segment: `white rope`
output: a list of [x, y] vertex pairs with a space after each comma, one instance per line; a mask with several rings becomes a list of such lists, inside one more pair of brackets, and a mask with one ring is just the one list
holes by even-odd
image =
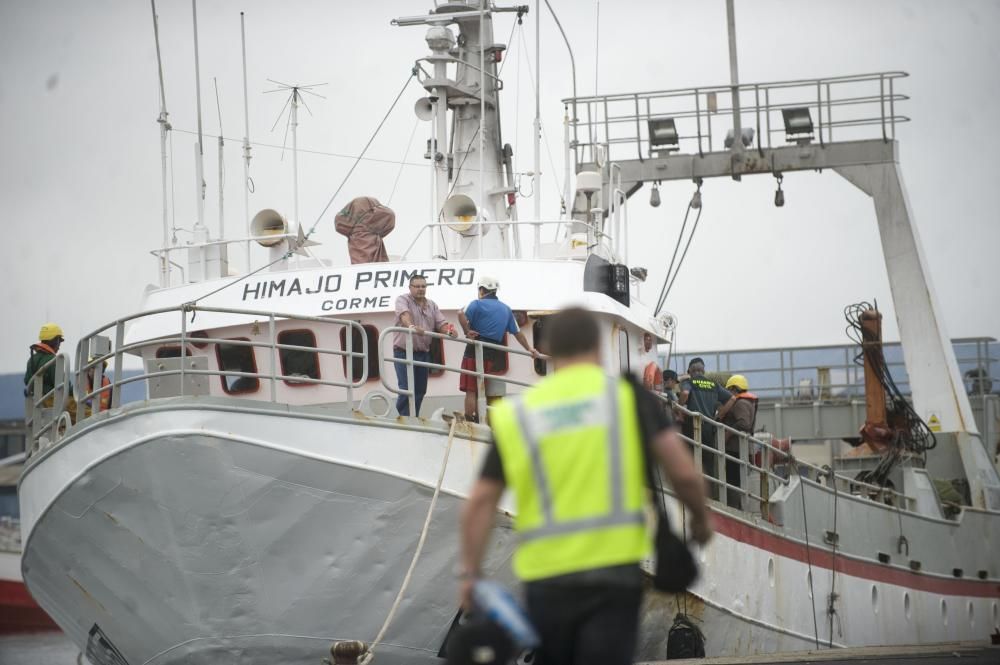
[[392, 621], [411, 580], [413, 572], [418, 561], [425, 543], [435, 506], [441, 489], [451, 450], [456, 426], [459, 420], [455, 418], [451, 425], [445, 452], [434, 493], [432, 497], [417, 545], [401, 587], [383, 624], [375, 639], [359, 661], [359, 665], [366, 665], [374, 660], [374, 650], [380, 644]]

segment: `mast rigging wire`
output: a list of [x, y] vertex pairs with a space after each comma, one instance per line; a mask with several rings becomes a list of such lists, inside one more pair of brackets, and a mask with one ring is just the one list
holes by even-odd
[[[313, 223], [309, 230], [305, 235], [305, 240], [310, 237], [338, 195], [353, 173], [355, 169], [389, 117], [410, 83], [417, 76], [415, 67], [410, 73], [399, 92], [366, 144], [361, 153], [357, 158]], [[193, 307], [198, 301], [213, 295], [239, 283], [252, 276], [278, 263], [291, 257], [295, 249], [291, 249], [274, 260], [227, 283], [200, 296], [185, 304], [188, 307]]]
[[698, 226], [703, 209], [703, 205], [699, 205], [695, 220], [679, 260], [676, 264], [676, 269], [674, 269], [675, 261], [684, 233], [693, 204], [689, 201], [668, 270], [654, 311], [654, 315], [659, 314], [663, 307], [682, 266], [690, 245]]

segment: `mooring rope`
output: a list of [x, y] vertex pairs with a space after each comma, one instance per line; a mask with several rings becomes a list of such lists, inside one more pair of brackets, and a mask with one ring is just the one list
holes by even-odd
[[445, 452], [435, 489], [431, 499], [419, 539], [408, 569], [396, 597], [378, 634], [359, 661], [359, 665], [366, 665], [374, 659], [375, 648], [380, 644], [392, 622], [410, 582], [425, 543], [434, 510], [442, 485], [449, 459], [455, 432], [459, 419], [455, 418], [452, 422], [449, 433]]

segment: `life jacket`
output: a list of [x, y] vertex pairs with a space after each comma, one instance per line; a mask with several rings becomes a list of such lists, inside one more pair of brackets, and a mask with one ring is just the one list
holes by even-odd
[[645, 525], [644, 509], [646, 501], [645, 466], [635, 395], [630, 385], [621, 379], [608, 379], [596, 365], [577, 365], [561, 369], [515, 399], [501, 401], [490, 416], [507, 483], [516, 499], [515, 529], [520, 540], [514, 556], [514, 573], [525, 582], [576, 572], [639, 562], [649, 554], [651, 541]]
[[44, 342], [40, 341], [30, 346], [32, 353], [45, 353], [51, 355], [57, 355], [57, 351], [53, 349], [47, 344]]
[[[102, 376], [101, 384], [102, 388], [98, 393], [99, 399], [99, 411], [106, 411], [110, 408], [112, 393], [110, 386], [110, 382], [107, 376]], [[93, 390], [92, 379], [89, 375], [86, 379], [86, 392], [89, 393]], [[92, 399], [87, 399], [85, 403], [89, 406], [92, 406]]]

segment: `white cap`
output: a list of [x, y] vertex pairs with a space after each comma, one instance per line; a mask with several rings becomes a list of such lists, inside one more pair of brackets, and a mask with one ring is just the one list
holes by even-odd
[[499, 282], [496, 278], [488, 276], [481, 276], [478, 282], [478, 286], [488, 291], [496, 291], [500, 286]]

